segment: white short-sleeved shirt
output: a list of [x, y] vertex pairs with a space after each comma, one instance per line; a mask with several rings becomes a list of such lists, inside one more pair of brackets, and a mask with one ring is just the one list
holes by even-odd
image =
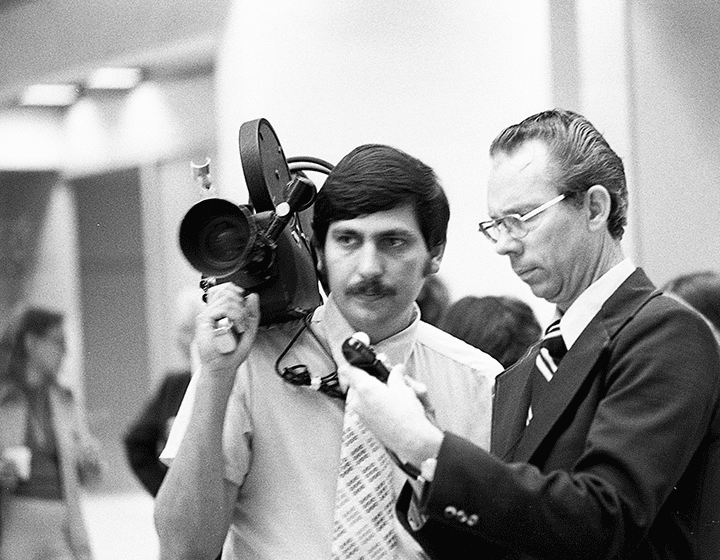
[[[226, 558], [252, 558], [258, 560], [321, 560], [330, 558], [334, 507], [344, 410], [344, 401], [310, 389], [289, 384], [275, 373], [275, 362], [302, 325], [300, 320], [262, 328], [250, 356], [239, 369], [225, 418], [224, 439], [226, 478], [240, 487], [224, 552]], [[439, 426], [488, 449], [490, 437], [492, 392], [495, 377], [502, 369], [499, 363], [481, 351], [417, 319], [407, 329], [375, 345], [376, 350], [386, 355], [390, 364], [405, 363], [408, 375], [426, 384]], [[335, 370], [335, 364], [345, 362], [340, 349], [343, 341], [354, 332], [344, 319], [330, 296], [328, 303], [314, 311], [311, 326], [331, 355], [306, 331], [281, 362], [281, 368], [304, 363], [312, 375], [324, 376]], [[418, 558], [419, 547], [396, 521], [402, 549], [401, 558]], [[182, 433], [172, 435], [162, 456], [171, 460], [177, 449]], [[172, 429], [182, 431], [190, 406], [183, 406]], [[395, 467], [396, 492], [402, 487], [406, 476]]]

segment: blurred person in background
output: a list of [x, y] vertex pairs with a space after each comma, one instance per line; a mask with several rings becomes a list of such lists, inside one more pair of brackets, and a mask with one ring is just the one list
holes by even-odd
[[714, 271], [706, 270], [680, 275], [671, 280], [663, 286], [662, 291], [676, 296], [698, 311], [710, 322], [716, 333], [720, 335], [720, 274]]
[[92, 554], [80, 505], [80, 486], [99, 482], [102, 468], [97, 441], [90, 433], [72, 391], [60, 383], [58, 377], [66, 352], [63, 314], [41, 307], [30, 307], [14, 315], [0, 338], [0, 558], [10, 560], [56, 559], [61, 560], [90, 560]]
[[518, 298], [510, 296], [467, 296], [452, 304], [448, 309], [443, 319], [438, 326], [450, 334], [488, 353], [506, 368], [518, 361], [533, 344], [540, 340], [542, 333], [540, 325], [531, 307], [526, 303]]
[[168, 372], [161, 384], [140, 413], [130, 426], [124, 438], [124, 444], [127, 458], [133, 472], [146, 490], [155, 498], [168, 468], [159, 458], [191, 378], [192, 350], [197, 315], [203, 310], [202, 290], [198, 287], [182, 290], [177, 299], [178, 320], [176, 327], [176, 342], [184, 362], [181, 369]]

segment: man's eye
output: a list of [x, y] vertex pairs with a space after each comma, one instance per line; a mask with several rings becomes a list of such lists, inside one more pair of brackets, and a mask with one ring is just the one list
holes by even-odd
[[393, 249], [400, 248], [406, 245], [407, 243], [406, 239], [398, 237], [392, 238], [384, 238], [382, 241], [383, 246], [387, 248]]
[[335, 237], [336, 242], [341, 245], [347, 247], [355, 245], [358, 243], [357, 237], [349, 235], [339, 235]]

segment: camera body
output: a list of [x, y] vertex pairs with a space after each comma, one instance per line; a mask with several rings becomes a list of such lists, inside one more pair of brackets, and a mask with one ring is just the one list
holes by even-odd
[[317, 189], [301, 170], [292, 172], [275, 133], [267, 119], [259, 119], [241, 124], [239, 135], [240, 157], [251, 204], [237, 205], [222, 198], [207, 198], [196, 203], [186, 214], [182, 221], [179, 234], [181, 250], [190, 264], [202, 274], [201, 286], [206, 290], [213, 285], [224, 282], [232, 282], [251, 292], [258, 293], [260, 301], [260, 325], [279, 323], [305, 316], [322, 303], [314, 253], [311, 244], [312, 207]]

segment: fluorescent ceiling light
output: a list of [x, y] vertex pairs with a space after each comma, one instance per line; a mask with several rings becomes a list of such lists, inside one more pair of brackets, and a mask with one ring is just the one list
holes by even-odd
[[72, 105], [77, 99], [81, 89], [75, 84], [36, 84], [28, 87], [23, 93], [20, 100], [21, 105], [28, 106], [43, 106], [62, 107]]
[[86, 89], [115, 90], [120, 90], [131, 89], [138, 85], [142, 79], [143, 75], [142, 70], [138, 68], [119, 68], [108, 67], [101, 68], [93, 72], [85, 83]]

